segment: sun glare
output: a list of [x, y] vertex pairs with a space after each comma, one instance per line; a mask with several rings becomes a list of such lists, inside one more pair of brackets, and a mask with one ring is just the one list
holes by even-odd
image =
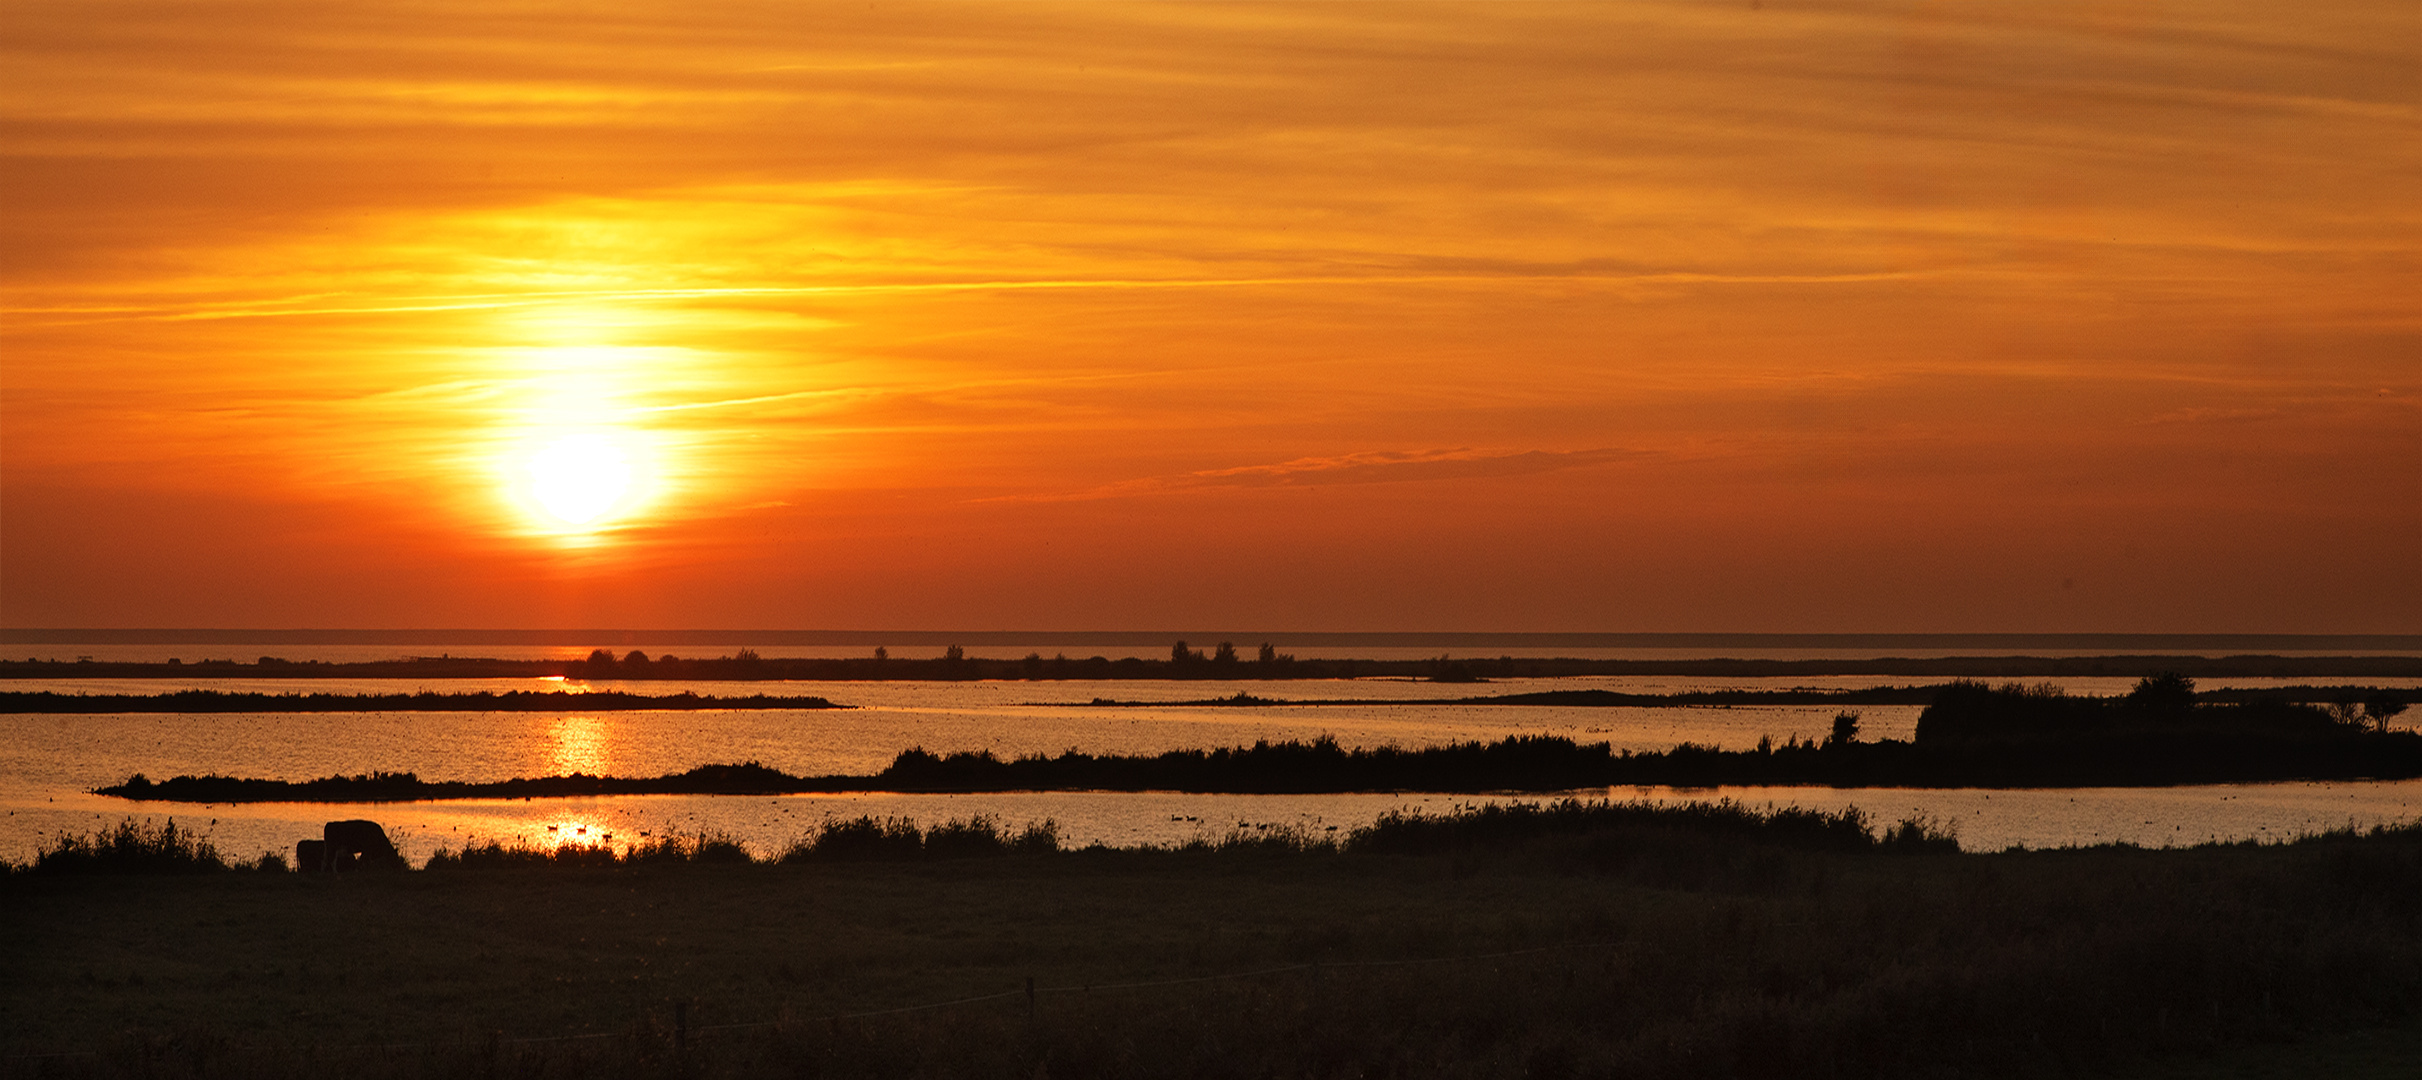
[[500, 493], [519, 511], [522, 529], [579, 546], [596, 542], [664, 497], [666, 443], [634, 407], [640, 388], [650, 384], [649, 372], [666, 360], [661, 350], [592, 345], [553, 347], [514, 352], [506, 362], [525, 373], [509, 382], [512, 405], [502, 418], [506, 442], [495, 462]]
[[531, 498], [548, 514], [568, 526], [588, 526], [600, 523], [626, 502], [634, 489], [635, 468], [627, 452], [609, 436], [593, 432], [558, 437], [532, 456], [528, 470]]

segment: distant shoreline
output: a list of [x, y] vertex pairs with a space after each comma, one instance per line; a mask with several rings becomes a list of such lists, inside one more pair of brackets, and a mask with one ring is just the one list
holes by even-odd
[[1278, 643], [1283, 648], [1432, 648], [1446, 650], [1563, 648], [1755, 650], [1772, 649], [1956, 649], [2088, 651], [2117, 654], [2143, 650], [2229, 653], [2278, 652], [2422, 652], [2422, 634], [2165, 633], [1911, 633], [1310, 631], [1217, 629], [1014, 630], [530, 628], [524, 629], [213, 628], [17, 628], [0, 628], [0, 646], [31, 644], [151, 645], [276, 645], [606, 647], [657, 647], [948, 646], [1028, 646], [1166, 647], [1171, 641]]
[[589, 659], [509, 659], [447, 656], [336, 662], [263, 656], [251, 661], [152, 662], [0, 660], [0, 681], [75, 678], [170, 679], [444, 679], [561, 678], [591, 681], [1036, 681], [1094, 680], [1233, 681], [1394, 678], [1477, 683], [1499, 678], [1639, 676], [1730, 678], [1857, 676], [1939, 678], [2139, 677], [2168, 671], [2194, 678], [2305, 677], [2422, 678], [2422, 656], [2167, 655], [1888, 657], [1869, 659], [1746, 659], [1644, 660], [1561, 658], [1298, 659], [1292, 656], [1176, 659], [1040, 657], [1006, 658], [791, 658], [759, 656], [749, 650], [718, 657], [618, 656], [601, 649]]
[[818, 696], [753, 695], [725, 697], [689, 693], [648, 695], [608, 691], [495, 692], [388, 694], [277, 694], [190, 690], [159, 694], [64, 694], [47, 691], [0, 691], [0, 714], [202, 713], [495, 712], [554, 712], [756, 710], [817, 710], [851, 708]]
[[[609, 691], [530, 691], [390, 694], [262, 693], [191, 689], [159, 694], [102, 694], [0, 691], [0, 714], [471, 712], [563, 712], [854, 709], [821, 696], [744, 695], [727, 697], [686, 692], [656, 695]], [[1269, 698], [1242, 692], [1226, 697], [1161, 701], [1097, 698], [1083, 702], [1025, 702], [1021, 707], [1078, 709], [1356, 707], [1385, 706], [1512, 706], [1590, 708], [1927, 705], [1944, 689], [1940, 684], [1830, 690], [1817, 689], [1689, 691], [1674, 693], [1623, 693], [1596, 688], [1441, 698]], [[2385, 693], [2401, 700], [2422, 701], [2422, 691], [2338, 686], [2290, 686], [2202, 692], [2198, 699], [2211, 704], [2276, 703], [2331, 703], [2352, 694]]]

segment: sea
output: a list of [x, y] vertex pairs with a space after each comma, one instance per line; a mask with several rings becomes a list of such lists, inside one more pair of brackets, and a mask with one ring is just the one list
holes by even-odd
[[[235, 859], [286, 851], [334, 818], [376, 819], [414, 862], [476, 842], [626, 845], [672, 834], [729, 836], [760, 855], [777, 855], [833, 819], [989, 820], [1010, 830], [1049, 821], [1066, 846], [1174, 845], [1277, 830], [1313, 837], [1340, 835], [1390, 812], [1444, 813], [1469, 804], [1575, 797], [1664, 802], [1725, 799], [1755, 807], [1859, 808], [1877, 828], [1915, 817], [1954, 833], [1967, 851], [2285, 840], [2333, 829], [2407, 823], [2422, 817], [2422, 781], [2320, 782], [2074, 789], [1611, 788], [1544, 796], [1399, 793], [1282, 796], [1096, 792], [616, 797], [363, 804], [140, 804], [92, 792], [132, 776], [223, 775], [291, 780], [375, 772], [412, 772], [425, 779], [479, 781], [573, 773], [651, 777], [713, 763], [757, 762], [795, 774], [874, 773], [902, 750], [1131, 754], [1329, 737], [1348, 747], [1414, 747], [1542, 733], [1648, 751], [1690, 742], [1733, 749], [1829, 732], [1837, 706], [1589, 708], [1420, 704], [1421, 700], [1587, 688], [1635, 693], [1897, 686], [1936, 680], [1867, 676], [1701, 677], [1635, 676], [1496, 680], [1482, 686], [1389, 679], [1248, 681], [699, 682], [532, 679], [76, 679], [70, 669], [56, 678], [11, 680], [5, 688], [80, 693], [156, 693], [187, 689], [354, 693], [544, 690], [820, 696], [849, 709], [814, 710], [128, 714], [0, 714], [0, 858], [23, 863], [53, 840], [133, 821], [173, 821]], [[2422, 655], [2416, 639], [2060, 639], [1733, 637], [1518, 635], [1325, 635], [1307, 642], [1270, 639], [1295, 656], [1855, 659], [1882, 656], [2188, 654]], [[409, 656], [582, 657], [595, 647], [703, 657], [751, 647], [768, 656], [857, 656], [883, 643], [893, 656], [939, 655], [951, 634], [853, 634], [846, 642], [736, 633], [495, 635], [156, 632], [151, 635], [0, 632], [0, 655], [51, 660], [386, 660]], [[1172, 635], [961, 635], [972, 656], [1167, 656]], [[1862, 738], [1908, 738], [1919, 706], [1858, 706]], [[2418, 687], [2414, 678], [2204, 679], [2202, 688], [2345, 684]], [[1373, 702], [1240, 708], [1182, 704], [1242, 692], [1269, 699]], [[2041, 678], [2073, 694], [2123, 694], [2129, 678]], [[1148, 703], [1131, 709], [1085, 707], [1095, 697]], [[1248, 655], [1265, 637], [1232, 635]], [[1191, 635], [1197, 649], [1229, 636]]]

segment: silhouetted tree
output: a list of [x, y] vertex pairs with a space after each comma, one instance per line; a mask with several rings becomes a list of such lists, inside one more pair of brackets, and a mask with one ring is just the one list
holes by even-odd
[[1184, 640], [1178, 640], [1173, 646], [1171, 654], [1171, 663], [1183, 665], [1203, 659], [1203, 654], [1197, 650], [1192, 650]]
[[954, 644], [947, 647], [942, 658], [945, 662], [956, 663], [963, 661], [965, 657], [964, 649], [960, 645]]
[[1833, 719], [1828, 745], [1839, 746], [1856, 742], [1861, 716], [1857, 711], [1845, 711], [1837, 714]]
[[2390, 720], [2408, 709], [2407, 704], [2391, 691], [2383, 689], [2375, 691], [2364, 703], [2363, 709], [2366, 716], [2377, 730], [2386, 731]]
[[2178, 718], [2193, 710], [2196, 695], [2193, 680], [2175, 672], [2162, 672], [2145, 677], [2130, 691], [2125, 700], [2129, 708], [2143, 716], [2159, 718]]
[[880, 645], [875, 648], [873, 656], [874, 660], [880, 663], [888, 660], [888, 651], [886, 647]]
[[1222, 641], [1217, 644], [1211, 660], [1215, 663], [1234, 663], [1239, 659], [1236, 650], [1232, 642]]
[[2349, 726], [2362, 726], [2364, 719], [2362, 702], [2351, 689], [2339, 693], [2326, 707], [2338, 723]]
[[650, 657], [643, 651], [635, 649], [629, 652], [623, 657], [622, 662], [629, 665], [647, 665], [650, 661]]
[[1258, 663], [1267, 664], [1275, 662], [1276, 656], [1276, 650], [1271, 643], [1265, 642], [1260, 645], [1258, 652]]

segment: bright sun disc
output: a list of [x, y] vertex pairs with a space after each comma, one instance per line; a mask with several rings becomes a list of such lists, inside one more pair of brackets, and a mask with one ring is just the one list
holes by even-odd
[[542, 509], [567, 525], [582, 526], [596, 522], [618, 506], [631, 490], [634, 470], [629, 457], [608, 437], [596, 434], [576, 434], [557, 439], [539, 451], [530, 461], [531, 495]]

